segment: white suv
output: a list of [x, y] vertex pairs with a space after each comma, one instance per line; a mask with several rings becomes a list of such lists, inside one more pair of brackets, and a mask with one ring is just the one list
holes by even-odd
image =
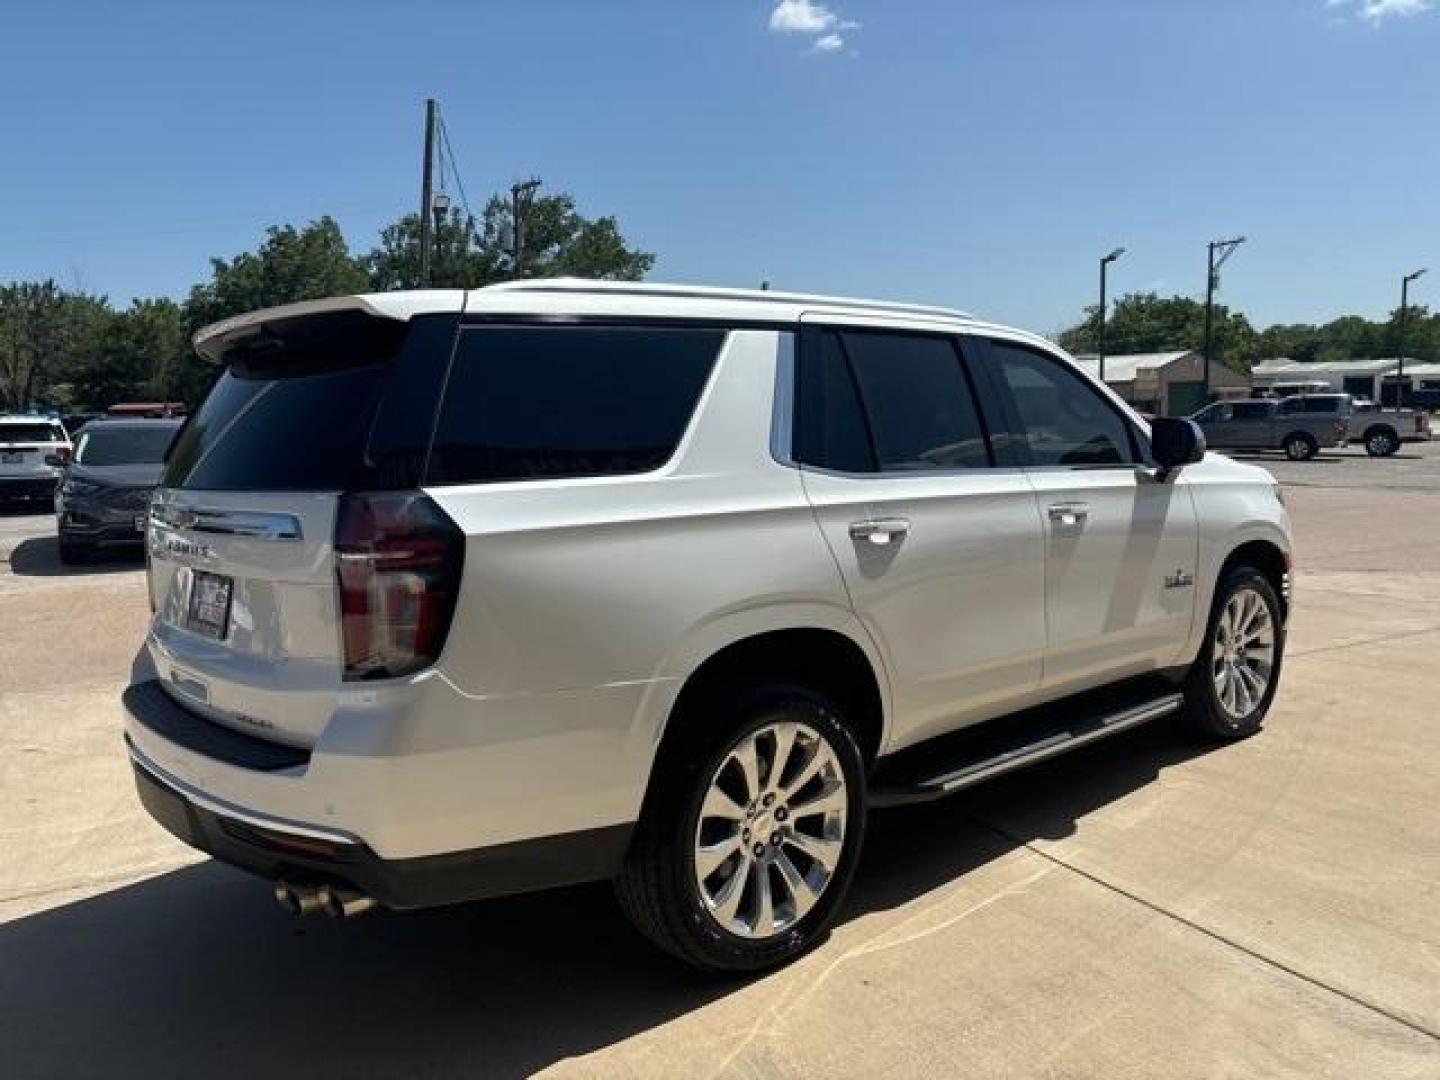
[[51, 499], [71, 453], [72, 447], [69, 437], [60, 421], [37, 415], [0, 415], [0, 502], [15, 499]]
[[277, 897], [296, 910], [404, 909], [610, 877], [635, 924], [665, 949], [703, 968], [753, 970], [796, 956], [833, 922], [855, 868], [870, 806], [936, 797], [1166, 714], [1183, 714], [1203, 735], [1230, 739], [1257, 731], [1276, 691], [1284, 643], [1290, 530], [1277, 487], [1265, 472], [1209, 454], [1188, 420], [1143, 421], [1043, 339], [939, 309], [816, 296], [574, 281], [533, 281], [478, 290], [381, 294], [298, 304], [232, 319], [200, 332], [196, 348], [226, 370], [175, 445], [151, 507], [148, 544], [153, 622], [125, 696], [127, 739], [144, 805], [186, 842], [276, 882]]

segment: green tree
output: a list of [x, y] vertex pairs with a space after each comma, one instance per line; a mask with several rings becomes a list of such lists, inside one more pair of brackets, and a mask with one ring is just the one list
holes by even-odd
[[[435, 232], [430, 285], [437, 287], [475, 287], [516, 277], [576, 276], [620, 280], [639, 280], [654, 265], [655, 255], [630, 248], [613, 216], [588, 219], [576, 211], [574, 197], [563, 193], [536, 197], [525, 212], [520, 273], [514, 265], [512, 205], [509, 198], [498, 194], [489, 199], [478, 223], [454, 207], [440, 222]], [[379, 290], [414, 288], [421, 286], [418, 214], [407, 215], [383, 229], [380, 245], [365, 258], [372, 288]]]
[[213, 371], [191, 351], [189, 343], [190, 330], [182, 307], [171, 299], [137, 299], [128, 310], [112, 314], [87, 362], [76, 367], [71, 376], [72, 402], [80, 407], [101, 409], [117, 402], [129, 400], [180, 400], [195, 405], [208, 387]]
[[0, 409], [22, 409], [47, 400], [60, 400], [68, 397], [68, 383], [75, 373], [91, 363], [112, 315], [105, 298], [61, 289], [52, 279], [41, 282], [16, 282], [0, 287]]
[[242, 253], [228, 260], [220, 258], [211, 259], [212, 281], [193, 287], [185, 306], [188, 322], [195, 328], [237, 314], [291, 302], [366, 291], [369, 280], [361, 261], [351, 256], [338, 224], [327, 215], [299, 229], [289, 225], [270, 227], [257, 251]]
[[[1110, 355], [1201, 349], [1204, 339], [1204, 304], [1184, 296], [1161, 297], [1154, 293], [1132, 293], [1117, 300], [1107, 324], [1106, 349]], [[1216, 360], [1240, 371], [1248, 371], [1256, 356], [1257, 335], [1247, 318], [1223, 305], [1215, 305], [1213, 313], [1213, 340]], [[1093, 353], [1097, 351], [1096, 322], [1098, 307], [1093, 305], [1086, 309], [1081, 321], [1059, 334], [1060, 345], [1075, 353]]]
[[[434, 234], [430, 283], [433, 287], [448, 288], [477, 287], [504, 278], [504, 255], [495, 249], [483, 247], [477, 238], [474, 219], [453, 207], [439, 222]], [[418, 214], [409, 214], [385, 227], [381, 232], [380, 245], [363, 258], [369, 277], [369, 287], [377, 292], [420, 287], [420, 220]]]

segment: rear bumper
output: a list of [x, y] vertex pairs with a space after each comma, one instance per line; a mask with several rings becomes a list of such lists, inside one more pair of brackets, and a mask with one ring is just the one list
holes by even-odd
[[52, 498], [57, 485], [57, 476], [34, 476], [18, 477], [0, 476], [0, 500], [16, 498]]
[[629, 842], [631, 825], [620, 825], [419, 858], [383, 859], [357, 838], [343, 832], [273, 818], [224, 803], [169, 775], [127, 739], [140, 802], [155, 820], [183, 842], [226, 863], [269, 880], [347, 886], [375, 898], [382, 905], [399, 911], [531, 891], [611, 877], [617, 872]]

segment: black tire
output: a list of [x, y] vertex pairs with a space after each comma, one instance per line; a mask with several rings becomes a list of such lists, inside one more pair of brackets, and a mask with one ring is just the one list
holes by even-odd
[[[865, 762], [841, 710], [820, 692], [779, 681], [739, 687], [671, 721], [682, 726], [657, 758], [652, 786], [616, 886], [618, 901], [637, 929], [662, 949], [695, 967], [712, 972], [754, 972], [778, 966], [800, 956], [823, 938], [846, 896], [863, 842], [866, 809]], [[703, 904], [695, 871], [695, 842], [701, 806], [712, 780], [730, 752], [749, 735], [779, 720], [800, 721], [823, 737], [837, 759], [845, 780], [847, 800], [845, 831], [836, 867], [811, 909], [789, 927], [765, 939], [743, 937], [724, 928]]]
[[1396, 453], [1401, 445], [1398, 435], [1390, 428], [1383, 427], [1371, 429], [1365, 433], [1364, 444], [1368, 455], [1375, 457], [1387, 457]]
[[1312, 459], [1318, 452], [1318, 443], [1313, 436], [1305, 432], [1297, 432], [1286, 436], [1282, 443], [1282, 447], [1289, 459], [1297, 461], [1306, 461]]
[[61, 537], [58, 545], [60, 562], [64, 565], [69, 566], [79, 565], [87, 561], [91, 555], [91, 550], [87, 545]]
[[[1259, 731], [1277, 690], [1283, 664], [1285, 631], [1280, 602], [1269, 579], [1252, 567], [1240, 566], [1228, 570], [1218, 583], [1201, 649], [1184, 682], [1184, 717], [1193, 731], [1208, 739], [1231, 740], [1247, 737]], [[1265, 605], [1273, 632], [1273, 657], [1267, 683], [1257, 702], [1241, 716], [1225, 706], [1216, 685], [1217, 641], [1221, 616], [1233, 596], [1246, 591], [1258, 596]]]

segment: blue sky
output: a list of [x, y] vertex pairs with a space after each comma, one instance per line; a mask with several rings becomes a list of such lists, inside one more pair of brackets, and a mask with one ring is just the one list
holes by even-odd
[[255, 246], [265, 225], [334, 214], [355, 249], [368, 249], [381, 225], [416, 204], [422, 99], [440, 97], [471, 201], [532, 173], [578, 197], [583, 212], [616, 214], [629, 237], [660, 256], [654, 278], [878, 295], [949, 304], [1049, 333], [1065, 325], [1094, 297], [1097, 257], [1118, 244], [1131, 251], [1112, 271], [1112, 291], [1201, 292], [1206, 240], [1243, 233], [1251, 238], [1225, 271], [1222, 296], [1262, 324], [1389, 311], [1404, 271], [1435, 264], [1415, 295], [1440, 307], [1440, 5], [1430, 0], [983, 0], [544, 0], [453, 3], [26, 3], [4, 0], [0, 31], [0, 280], [52, 276], [111, 296], [182, 295], [217, 256]]

